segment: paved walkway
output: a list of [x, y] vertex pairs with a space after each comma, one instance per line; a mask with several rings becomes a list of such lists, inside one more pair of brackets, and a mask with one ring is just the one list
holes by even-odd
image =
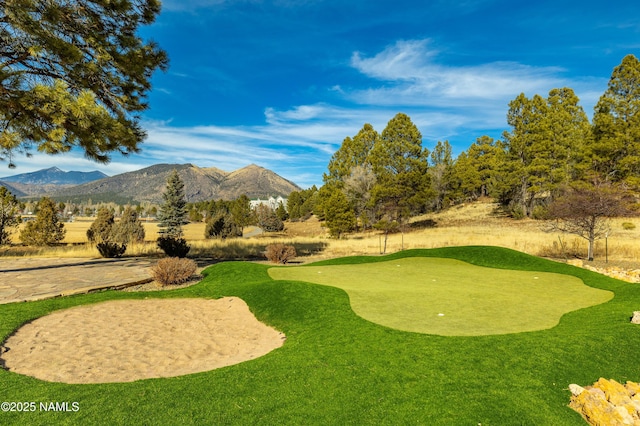
[[68, 295], [85, 293], [92, 290], [133, 285], [151, 281], [150, 274], [148, 269], [153, 261], [142, 258], [106, 259], [66, 258], [16, 258], [8, 259], [0, 258], [0, 304], [37, 300]]

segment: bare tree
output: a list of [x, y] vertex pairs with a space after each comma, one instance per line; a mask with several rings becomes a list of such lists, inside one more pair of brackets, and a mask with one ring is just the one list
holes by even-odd
[[588, 241], [588, 261], [594, 261], [594, 247], [595, 241], [606, 237], [610, 231], [610, 218], [616, 217], [631, 216], [637, 214], [630, 207], [633, 200], [627, 191], [620, 187], [615, 187], [608, 183], [597, 183], [588, 187], [572, 188], [549, 205], [549, 218], [554, 219], [552, 230], [578, 235]]
[[[348, 200], [353, 206], [356, 219], [362, 223], [364, 228], [366, 224], [366, 220], [362, 216], [368, 204], [371, 197], [371, 192], [376, 182], [376, 177], [372, 170], [371, 166], [367, 165], [364, 166], [358, 165], [351, 169], [350, 174], [344, 181], [344, 192]], [[357, 229], [357, 220], [356, 222], [356, 231]]]

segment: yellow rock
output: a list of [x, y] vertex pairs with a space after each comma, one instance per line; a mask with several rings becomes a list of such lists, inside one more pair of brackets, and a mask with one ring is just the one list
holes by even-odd
[[631, 402], [630, 396], [626, 388], [621, 384], [614, 380], [608, 380], [601, 377], [595, 385], [594, 383], [594, 387], [601, 389], [605, 393], [606, 399], [614, 405], [623, 405], [627, 404]]
[[625, 385], [625, 387], [629, 393], [630, 396], [639, 395], [640, 395], [640, 384], [629, 381], [627, 381]]
[[587, 387], [581, 392], [574, 392], [579, 386], [573, 385], [571, 398], [570, 407], [581, 414], [590, 425], [619, 425], [640, 426], [640, 385], [631, 381], [623, 385], [614, 380], [609, 380], [601, 378], [591, 387]]

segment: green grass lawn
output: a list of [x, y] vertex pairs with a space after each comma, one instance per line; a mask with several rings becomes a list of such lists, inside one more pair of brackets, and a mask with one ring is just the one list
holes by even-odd
[[615, 296], [608, 302], [569, 312], [552, 328], [520, 333], [479, 336], [443, 336], [402, 331], [370, 322], [353, 313], [346, 290], [299, 281], [274, 281], [269, 275], [270, 266], [243, 262], [220, 263], [207, 269], [202, 283], [176, 292], [136, 293], [109, 292], [0, 306], [0, 334], [2, 341], [22, 324], [57, 309], [114, 299], [158, 297], [242, 297], [258, 319], [287, 334], [285, 345], [261, 358], [217, 370], [174, 378], [99, 385], [71, 385], [45, 382], [0, 369], [0, 401], [79, 402], [78, 412], [0, 412], [0, 424], [175, 424], [354, 425], [365, 424], [488, 425], [584, 425], [582, 418], [568, 407], [570, 383], [589, 384], [604, 376], [621, 382], [640, 380], [640, 326], [629, 324], [632, 311], [640, 309], [640, 285], [626, 283], [582, 269], [545, 260], [506, 249], [486, 247], [463, 247], [428, 250], [414, 250], [378, 258], [360, 257], [337, 259], [310, 266], [365, 265], [411, 258], [451, 258], [483, 267], [562, 274], [579, 278], [589, 287], [612, 292]]
[[275, 280], [295, 280], [339, 287], [347, 292], [354, 312], [367, 320], [399, 330], [451, 336], [475, 336], [541, 330], [557, 325], [562, 315], [568, 312], [606, 302], [614, 296], [612, 292], [587, 287], [578, 277], [562, 274], [533, 271], [519, 271], [481, 267], [453, 259], [414, 257], [369, 264], [269, 268], [269, 275]]

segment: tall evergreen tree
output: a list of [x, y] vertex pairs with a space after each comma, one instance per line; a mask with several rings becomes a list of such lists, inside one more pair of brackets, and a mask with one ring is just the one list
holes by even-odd
[[594, 139], [588, 150], [590, 166], [604, 178], [616, 182], [625, 181], [637, 187], [640, 186], [640, 61], [633, 55], [627, 55], [622, 61], [620, 65], [614, 68], [605, 93], [601, 96], [595, 107], [593, 121], [593, 135]]
[[369, 155], [372, 149], [381, 136], [378, 133], [371, 124], [366, 123], [363, 127], [353, 138], [349, 137], [345, 138], [340, 148], [334, 154], [329, 162], [328, 169], [329, 173], [324, 175], [324, 183], [337, 183], [338, 187], [342, 187], [345, 178], [349, 176], [353, 168], [359, 166], [364, 166], [369, 163]]
[[8, 160], [11, 168], [14, 153], [27, 152], [34, 146], [40, 151], [50, 154], [66, 152], [75, 146], [80, 147], [88, 158], [101, 162], [107, 162], [111, 152], [131, 153], [139, 151], [138, 144], [147, 136], [139, 124], [139, 113], [147, 109], [146, 96], [151, 87], [151, 75], [157, 68], [167, 68], [167, 56], [155, 43], [142, 40], [136, 33], [139, 26], [151, 24], [160, 10], [160, 0], [107, 1], [103, 0], [4, 0], [0, 5], [0, 160]]
[[168, 177], [166, 189], [163, 195], [163, 204], [160, 209], [158, 216], [159, 224], [159, 233], [161, 237], [167, 237], [177, 239], [183, 237], [182, 225], [187, 224], [187, 220], [188, 212], [186, 208], [186, 204], [184, 189], [184, 184], [180, 178], [175, 168]]
[[19, 203], [16, 197], [4, 186], [0, 186], [0, 246], [12, 243], [11, 242], [11, 234], [12, 228], [17, 228], [21, 221], [20, 215], [18, 213]]
[[565, 186], [576, 180], [585, 178], [586, 169], [584, 165], [585, 157], [585, 149], [591, 138], [591, 127], [588, 117], [579, 103], [579, 99], [572, 89], [567, 87], [551, 90], [547, 99], [548, 109], [544, 127], [545, 131], [546, 149], [542, 148], [548, 153], [548, 161], [552, 170], [549, 174], [550, 178], [548, 189], [554, 191], [560, 186]]
[[187, 218], [188, 214], [185, 197], [184, 188], [184, 184], [180, 178], [175, 168], [169, 175], [165, 192], [163, 194], [163, 204], [158, 215], [159, 227], [158, 247], [167, 255], [171, 257], [178, 257], [182, 258], [186, 256], [191, 249], [183, 237], [182, 225], [188, 223]]
[[501, 197], [504, 203], [509, 201], [517, 206], [522, 215], [531, 216], [537, 197], [552, 195], [559, 187], [575, 178], [579, 173], [577, 167], [583, 154], [583, 142], [589, 135], [587, 118], [583, 110], [578, 104], [579, 99], [569, 87], [550, 91], [548, 99], [544, 99], [539, 94], [530, 99], [521, 94], [509, 104], [507, 120], [512, 130], [503, 134], [507, 152], [507, 160], [503, 169], [504, 179]]
[[231, 202], [229, 210], [230, 214], [232, 215], [233, 221], [240, 230], [239, 234], [242, 236], [242, 232], [244, 228], [250, 225], [254, 222], [255, 218], [251, 209], [250, 202], [249, 198], [244, 194], [235, 200]]
[[372, 200], [381, 216], [385, 216], [387, 221], [400, 221], [412, 214], [424, 208], [427, 200], [431, 195], [429, 186], [428, 167], [428, 151], [422, 147], [422, 136], [418, 129], [406, 114], [400, 113], [389, 121], [380, 138], [372, 149], [369, 158], [376, 177], [376, 183], [372, 192]]
[[474, 200], [479, 197], [486, 196], [496, 197], [501, 178], [499, 171], [505, 161], [505, 148], [502, 142], [485, 135], [479, 138], [468, 148], [466, 152], [462, 152], [457, 158], [454, 164], [453, 179], [456, 185], [456, 198], [463, 200]]
[[507, 160], [504, 171], [506, 175], [508, 196], [503, 195], [503, 201], [508, 200], [516, 205], [519, 213], [528, 216], [532, 213], [534, 199], [539, 190], [538, 186], [532, 188], [534, 177], [532, 172], [535, 167], [541, 173], [540, 163], [534, 166], [534, 162], [539, 163], [543, 160], [535, 158], [539, 155], [544, 155], [540, 150], [540, 137], [541, 139], [540, 125], [546, 112], [546, 103], [542, 97], [536, 94], [531, 100], [522, 93], [509, 103], [509, 110], [507, 116], [507, 122], [512, 128], [512, 132], [503, 132], [503, 137], [507, 145]]

